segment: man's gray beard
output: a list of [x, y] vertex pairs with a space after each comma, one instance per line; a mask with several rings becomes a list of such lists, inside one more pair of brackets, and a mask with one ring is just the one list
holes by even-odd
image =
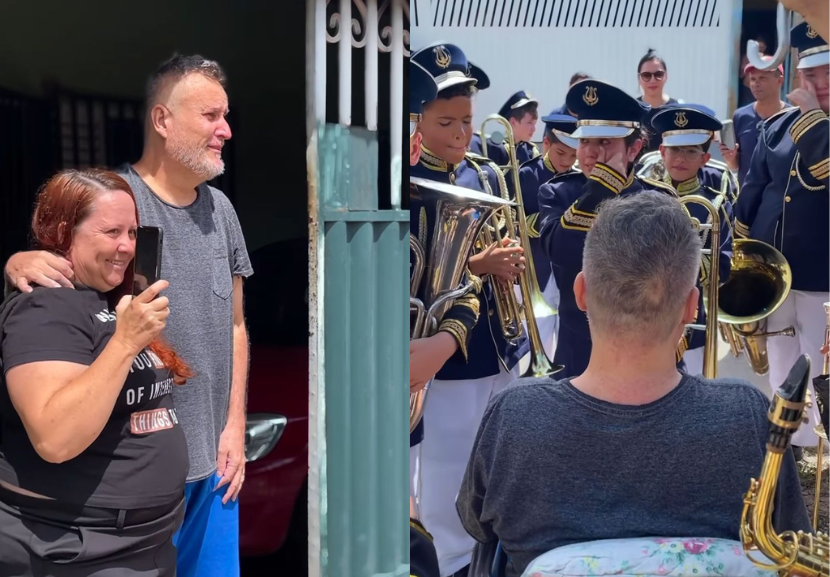
[[220, 160], [221, 165], [217, 165], [207, 160], [207, 153], [203, 150], [195, 149], [183, 143], [179, 144], [172, 141], [169, 145], [169, 154], [184, 167], [190, 170], [203, 181], [209, 181], [224, 173], [224, 162]]

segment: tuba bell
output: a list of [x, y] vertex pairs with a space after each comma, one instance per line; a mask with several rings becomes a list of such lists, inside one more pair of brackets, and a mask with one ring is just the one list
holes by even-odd
[[[410, 289], [411, 340], [429, 337], [436, 333], [443, 317], [455, 300], [474, 290], [476, 284], [464, 278], [470, 253], [483, 227], [495, 210], [513, 205], [510, 201], [461, 187], [410, 177], [410, 196], [421, 200], [434, 209], [434, 227], [431, 237], [428, 241], [429, 253], [425, 251], [422, 241], [410, 233], [410, 248], [413, 260]], [[421, 419], [428, 386], [418, 392], [410, 395], [410, 432], [414, 431]]]
[[794, 328], [790, 327], [776, 332], [766, 332], [767, 318], [781, 306], [790, 292], [792, 281], [791, 271], [785, 257], [777, 249], [762, 241], [747, 239], [733, 239], [732, 249], [733, 253], [729, 279], [720, 287], [718, 321], [728, 325], [727, 330], [732, 330], [735, 338], [739, 340], [750, 365], [757, 374], [764, 375], [769, 371], [769, 360], [767, 355], [766, 338], [776, 336], [794, 336]]

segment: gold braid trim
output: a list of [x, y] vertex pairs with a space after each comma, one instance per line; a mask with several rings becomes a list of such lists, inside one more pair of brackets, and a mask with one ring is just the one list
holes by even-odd
[[750, 231], [749, 226], [736, 219], [735, 219], [733, 224], [735, 235], [742, 238], [748, 238]]
[[619, 194], [625, 187], [626, 183], [625, 177], [610, 167], [601, 163], [597, 163], [592, 170], [589, 179], [600, 183], [615, 194]]
[[568, 208], [561, 218], [560, 222], [564, 228], [585, 231], [587, 232], [592, 226], [597, 216], [591, 216], [587, 213], [583, 213], [578, 214], [574, 211], [573, 206]]
[[465, 359], [465, 361], [468, 360], [468, 355], [466, 346], [467, 336], [467, 329], [465, 325], [456, 319], [444, 319], [439, 326], [439, 332], [447, 332], [455, 338], [462, 353]]
[[529, 238], [540, 238], [540, 234], [537, 228], [537, 223], [539, 214], [538, 212], [527, 216], [527, 230]]
[[812, 166], [808, 169], [810, 172], [816, 179], [821, 180], [827, 178], [830, 173], [830, 158], [827, 158]]
[[809, 130], [823, 121], [827, 121], [828, 119], [827, 115], [819, 109], [815, 109], [801, 115], [793, 124], [790, 128], [790, 134], [793, 141], [795, 144]]
[[[697, 191], [701, 188], [701, 184], [696, 174], [695, 176], [688, 180], [678, 183], [676, 187], [676, 191], [678, 195], [682, 196], [693, 193]], [[671, 182], [667, 182], [667, 184], [671, 184]]]
[[824, 190], [826, 188], [824, 184], [814, 185], [809, 185], [805, 182], [803, 177], [801, 173], [801, 157], [800, 152], [797, 152], [794, 163], [797, 177], [801, 185], [807, 190], [813, 192]]

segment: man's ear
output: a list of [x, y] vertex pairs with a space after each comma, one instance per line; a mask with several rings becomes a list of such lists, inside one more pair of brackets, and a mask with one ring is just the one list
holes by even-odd
[[170, 120], [170, 111], [164, 106], [160, 104], [156, 104], [150, 111], [150, 121], [154, 131], [164, 138], [167, 138], [168, 132], [168, 124]]
[[693, 323], [697, 314], [700, 292], [697, 287], [693, 287], [693, 288], [688, 295], [685, 303], [683, 317], [683, 321], [684, 325]]
[[662, 144], [659, 145], [659, 150], [661, 158], [665, 161], [666, 155], [666, 149], [664, 145]]
[[702, 165], [706, 166], [706, 162], [707, 164], [711, 158], [711, 154], [707, 152], [703, 154], [702, 161]]
[[417, 131], [411, 140], [410, 155], [410, 166], [414, 166], [418, 163], [420, 152], [420, 147], [422, 140], [422, 134]]
[[587, 312], [587, 294], [584, 275], [581, 271], [577, 274], [574, 283], [574, 295], [577, 306], [582, 312]]

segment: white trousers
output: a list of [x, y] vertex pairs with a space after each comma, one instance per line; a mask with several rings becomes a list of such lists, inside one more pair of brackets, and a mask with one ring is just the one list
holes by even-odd
[[442, 577], [450, 576], [470, 563], [475, 540], [464, 530], [457, 513], [455, 503], [483, 414], [491, 397], [518, 378], [518, 365], [509, 373], [502, 367], [499, 374], [477, 380], [433, 381], [426, 397], [424, 416], [425, 435], [422, 443], [410, 449], [410, 486], [419, 505], [421, 521], [433, 537]]
[[[552, 362], [554, 356], [558, 334], [559, 322], [559, 315], [556, 314], [548, 316], [536, 318], [543, 347], [549, 358]], [[553, 309], [558, 310], [560, 295], [555, 279], [551, 272], [551, 275], [545, 289], [542, 294], [544, 299]], [[520, 286], [517, 285], [513, 287], [520, 302], [522, 302]], [[527, 334], [527, 323], [523, 322], [525, 329], [525, 334]]]
[[[823, 304], [830, 300], [828, 293], [799, 291], [792, 290], [780, 308], [769, 317], [766, 330], [770, 332], [782, 330], [790, 326], [795, 328], [795, 337], [779, 336], [767, 338], [767, 346], [770, 368], [769, 373], [770, 385], [774, 394], [781, 386], [793, 365], [801, 354], [808, 354], [812, 362], [811, 379], [822, 372], [822, 357], [819, 350], [823, 344], [826, 321]], [[807, 410], [809, 421], [801, 425], [792, 437], [792, 444], [796, 446], [816, 446], [819, 440], [813, 429], [819, 422], [819, 415], [811, 380], [809, 387], [814, 400], [812, 408]]]

